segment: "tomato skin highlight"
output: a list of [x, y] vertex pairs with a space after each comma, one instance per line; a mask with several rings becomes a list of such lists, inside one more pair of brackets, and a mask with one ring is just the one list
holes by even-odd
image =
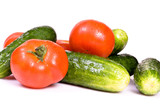
[[68, 40], [57, 40], [56, 43], [61, 46], [66, 50], [70, 50], [71, 51], [70, 47], [69, 42]]
[[4, 43], [3, 48], [5, 48], [7, 46], [19, 37], [24, 33], [22, 32], [16, 32], [12, 34], [7, 37]]
[[84, 20], [82, 21], [81, 21], [75, 25], [70, 34], [69, 42], [71, 50], [77, 52], [85, 53], [90, 54], [96, 55], [102, 57], [108, 57], [110, 55], [114, 48], [115, 38], [114, 40], [114, 35], [112, 31], [108, 26], [101, 22], [94, 20]]
[[[48, 40], [40, 40], [32, 39], [27, 41], [14, 50], [11, 56], [11, 60], [10, 63], [11, 67], [11, 71], [16, 79], [23, 85], [32, 88], [43, 88], [55, 83], [56, 83], [63, 79], [67, 72], [68, 68], [68, 59], [64, 49], [60, 46], [55, 43]], [[43, 62], [39, 60], [36, 56], [31, 53], [27, 52], [30, 51], [35, 51], [35, 49], [43, 44], [47, 49], [47, 51], [45, 55], [44, 56]]]

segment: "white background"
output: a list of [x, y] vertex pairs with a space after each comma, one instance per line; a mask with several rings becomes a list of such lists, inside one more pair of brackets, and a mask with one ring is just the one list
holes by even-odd
[[[34, 27], [43, 25], [47, 25], [52, 26], [55, 30], [57, 34], [57, 39], [68, 39], [70, 32], [76, 23], [82, 20], [87, 19], [94, 19], [100, 21], [104, 23], [112, 29], [118, 28], [123, 29], [127, 33], [129, 38], [128, 43], [126, 47], [121, 53], [127, 53], [135, 56], [140, 63], [144, 58], [152, 57], [160, 60], [160, 55], [159, 48], [160, 42], [159, 38], [160, 24], [160, 4], [159, 0], [105, 0], [51, 0], [0, 0], [0, 50], [2, 50], [4, 41], [9, 35], [15, 32], [24, 32]], [[134, 84], [132, 78], [128, 87], [123, 91], [119, 93], [113, 93], [97, 91], [75, 86], [59, 83], [53, 85], [49, 87], [42, 89], [31, 89], [21, 86], [19, 82], [14, 79], [0, 79], [0, 105], [3, 107], [59, 107], [63, 106], [70, 107], [77, 107], [105, 106], [103, 107], [112, 106], [110, 107], [117, 106], [129, 107], [132, 106], [159, 106], [160, 102], [160, 93], [154, 96], [145, 96], [139, 93]]]

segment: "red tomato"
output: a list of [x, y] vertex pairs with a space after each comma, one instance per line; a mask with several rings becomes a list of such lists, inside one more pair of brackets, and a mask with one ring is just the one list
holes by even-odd
[[115, 38], [114, 40], [114, 35], [111, 29], [103, 23], [95, 20], [84, 20], [75, 25], [71, 32], [69, 40], [70, 47], [72, 51], [85, 53], [90, 54], [96, 55], [102, 57], [108, 57], [110, 55], [114, 48]]
[[57, 40], [56, 43], [61, 46], [66, 50], [72, 50], [70, 48], [69, 41], [67, 40]]
[[14, 41], [15, 40], [24, 33], [22, 32], [16, 32], [14, 33], [7, 37], [7, 38], [4, 43], [4, 47], [3, 45], [4, 48]]
[[50, 85], [51, 84], [58, 82], [63, 79], [67, 72], [68, 68], [68, 60], [67, 55], [62, 47], [51, 41], [47, 40], [42, 40], [32, 39], [27, 41], [14, 50], [11, 56], [10, 64], [11, 68], [11, 70], [16, 79], [23, 85], [32, 88], [43, 88]]

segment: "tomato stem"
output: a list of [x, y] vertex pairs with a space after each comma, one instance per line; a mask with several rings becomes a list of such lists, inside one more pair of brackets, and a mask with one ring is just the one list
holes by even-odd
[[39, 61], [43, 62], [44, 57], [47, 51], [47, 47], [46, 49], [45, 45], [42, 45], [38, 47], [35, 49], [35, 53], [34, 51], [28, 51], [26, 52], [31, 53], [36, 56], [39, 60], [38, 63]]

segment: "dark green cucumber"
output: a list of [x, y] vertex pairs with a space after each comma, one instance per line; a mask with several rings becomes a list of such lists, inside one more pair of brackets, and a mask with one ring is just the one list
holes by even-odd
[[28, 31], [23, 34], [9, 45], [4, 49], [0, 52], [0, 78], [3, 78], [10, 75], [11, 74], [10, 67], [10, 58], [13, 51], [20, 45], [26, 41], [30, 39], [34, 39], [49, 40], [56, 42], [56, 33], [52, 27], [46, 26], [39, 26], [41, 27], [36, 27]]
[[113, 31], [115, 39], [115, 45], [113, 50], [111, 54], [114, 55], [112, 54], [117, 54], [118, 53], [124, 49], [128, 41], [128, 37], [125, 31], [121, 29], [114, 29], [111, 31]]
[[126, 69], [121, 65], [111, 60], [109, 60], [105, 58], [100, 57], [88, 54], [72, 52], [66, 51], [67, 54], [69, 62], [69, 66], [67, 74], [61, 82], [77, 85], [93, 89], [97, 90], [113, 92], [117, 92], [121, 91], [126, 88], [129, 83], [130, 79], [130, 77]]
[[160, 90], [160, 62], [157, 60], [153, 58], [148, 58], [144, 60], [139, 64], [138, 65], [134, 73], [134, 78], [135, 84], [137, 88], [142, 94], [149, 95], [153, 95], [159, 92]]
[[110, 59], [116, 61], [116, 62], [121, 64], [121, 65], [125, 67], [130, 75], [131, 77], [134, 73], [134, 69], [135, 70], [138, 64], [138, 60], [133, 56], [128, 54], [120, 54], [116, 55], [112, 55], [108, 57]]

